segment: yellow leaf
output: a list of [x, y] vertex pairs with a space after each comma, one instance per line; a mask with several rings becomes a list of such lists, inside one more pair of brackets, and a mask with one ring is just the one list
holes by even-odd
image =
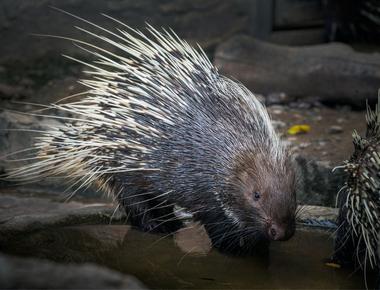
[[296, 135], [306, 133], [310, 131], [311, 127], [308, 125], [303, 124], [301, 125], [295, 125], [289, 128], [287, 132], [288, 134], [292, 135]]
[[325, 263], [326, 266], [334, 268], [341, 268], [341, 265], [336, 263], [330, 262]]

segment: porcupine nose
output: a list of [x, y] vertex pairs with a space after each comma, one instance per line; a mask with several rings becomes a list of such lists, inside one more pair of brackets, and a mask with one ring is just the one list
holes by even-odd
[[279, 240], [284, 237], [285, 231], [280, 228], [277, 224], [272, 223], [268, 228], [268, 235], [270, 239], [275, 241]]
[[283, 241], [287, 240], [294, 235], [294, 227], [291, 225], [280, 225], [276, 223], [271, 223], [268, 228], [268, 235], [270, 240], [277, 241]]

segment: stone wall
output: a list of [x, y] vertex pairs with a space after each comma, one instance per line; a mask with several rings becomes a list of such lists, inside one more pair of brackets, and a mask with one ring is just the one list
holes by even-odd
[[170, 1], [166, 0], [110, 0], [106, 1], [98, 0], [72, 0], [68, 1], [48, 0], [35, 0], [31, 1], [19, 0], [2, 0], [0, 4], [0, 32], [2, 45], [0, 47], [0, 64], [12, 61], [22, 61], [30, 59], [46, 58], [50, 54], [54, 56], [61, 52], [78, 54], [78, 49], [72, 47], [70, 41], [60, 41], [43, 37], [32, 36], [32, 33], [70, 36], [84, 38], [72, 27], [76, 25], [88, 27], [85, 23], [49, 7], [53, 6], [75, 14], [109, 29], [123, 27], [101, 15], [103, 13], [118, 19], [135, 28], [141, 28], [147, 22], [157, 27], [171, 27], [177, 34], [193, 43], [198, 42], [202, 47], [209, 49], [234, 34], [246, 29], [249, 10], [246, 9], [246, 1], [238, 0], [223, 1], [219, 0], [197, 0], [193, 1], [181, 0]]

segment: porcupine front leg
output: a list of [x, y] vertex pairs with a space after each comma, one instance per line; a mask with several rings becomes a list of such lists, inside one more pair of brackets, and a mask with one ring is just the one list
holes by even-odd
[[128, 190], [120, 194], [119, 201], [120, 204], [124, 209], [128, 217], [128, 223], [137, 228], [147, 232], [169, 233], [174, 232], [181, 228], [183, 226], [182, 222], [178, 220], [173, 211], [175, 207], [164, 200], [160, 200], [155, 197], [160, 196], [160, 192], [150, 193], [142, 191], [135, 191], [131, 192]]
[[166, 194], [153, 189], [143, 178], [134, 178], [127, 178], [133, 182], [115, 182], [113, 187], [118, 188], [117, 198], [120, 205], [125, 211], [127, 215], [129, 224], [143, 231], [159, 233], [171, 233], [176, 231], [183, 226], [182, 222], [174, 215], [174, 205], [169, 203], [166, 199]]

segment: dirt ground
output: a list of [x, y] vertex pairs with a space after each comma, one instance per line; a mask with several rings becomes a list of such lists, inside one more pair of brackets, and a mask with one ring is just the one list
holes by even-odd
[[[365, 111], [353, 111], [349, 108], [345, 107], [337, 108], [331, 108], [323, 106], [311, 107], [306, 104], [299, 103], [298, 106], [280, 106], [276, 105], [267, 107], [278, 131], [290, 144], [294, 151], [303, 155], [309, 156], [314, 159], [328, 163], [333, 166], [338, 165], [349, 158], [353, 151], [352, 138], [352, 133], [355, 128], [360, 134], [365, 133]], [[310, 132], [297, 135], [291, 135], [286, 132], [292, 125], [310, 125]]]

